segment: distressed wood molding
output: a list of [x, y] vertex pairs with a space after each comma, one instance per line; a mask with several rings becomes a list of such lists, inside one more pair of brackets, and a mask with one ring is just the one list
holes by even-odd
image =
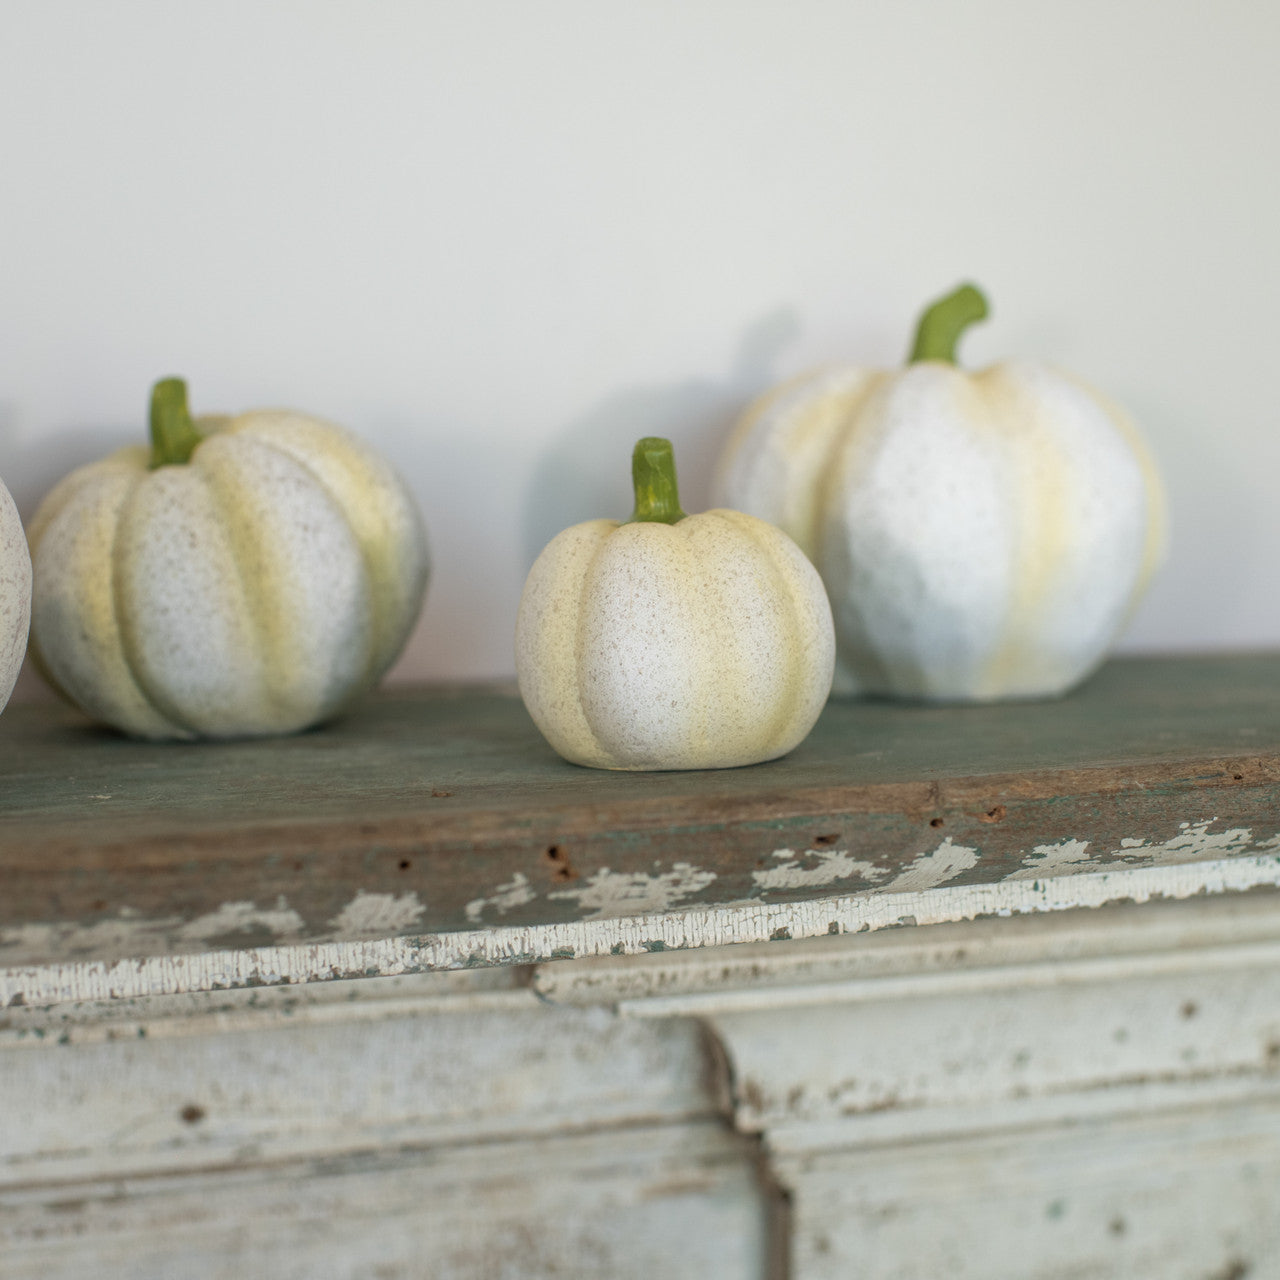
[[330, 726], [290, 739], [173, 747], [125, 741], [44, 703], [9, 708], [0, 725], [0, 1002], [46, 1003], [748, 943], [1149, 900], [1273, 890], [1280, 882], [1280, 655], [1113, 661], [1078, 693], [1058, 702], [987, 707], [937, 707], [834, 701], [799, 750], [772, 764], [710, 773], [620, 774], [574, 768], [549, 751], [510, 689], [389, 688]]

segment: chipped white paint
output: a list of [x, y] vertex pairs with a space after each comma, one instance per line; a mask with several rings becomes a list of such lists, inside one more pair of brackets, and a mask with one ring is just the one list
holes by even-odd
[[958, 965], [955, 969], [892, 974], [783, 985], [745, 985], [735, 990], [713, 990], [688, 994], [652, 995], [618, 1002], [619, 1011], [630, 1016], [649, 1018], [715, 1015], [930, 999], [954, 999], [1016, 988], [1021, 991], [1059, 991], [1072, 986], [1105, 983], [1118, 986], [1161, 979], [1262, 969], [1280, 972], [1280, 941], [1273, 940], [1244, 945], [1199, 946], [1150, 954], [1104, 955], [982, 967]]
[[619, 873], [606, 868], [598, 870], [581, 886], [549, 893], [547, 898], [575, 900], [580, 908], [591, 913], [583, 917], [587, 921], [641, 915], [669, 910], [683, 899], [702, 891], [717, 878], [715, 874], [681, 861], [662, 874]]
[[[1128, 900], [1183, 899], [1200, 895], [1243, 892], [1260, 887], [1280, 887], [1280, 854], [1266, 854], [1161, 867], [1129, 867], [1048, 878], [936, 887], [890, 894], [884, 891], [789, 903], [747, 902], [611, 918], [602, 915], [563, 923], [485, 928], [418, 937], [254, 948], [105, 962], [18, 967], [0, 971], [0, 1006], [12, 1002], [40, 1005], [67, 1001], [293, 983], [382, 974], [389, 975], [576, 956], [624, 954], [869, 931], [909, 923], [922, 925], [996, 916], [1087, 908]], [[685, 893], [701, 874], [681, 863]], [[620, 899], [600, 896], [599, 909]]]
[[511, 909], [526, 904], [534, 899], [535, 893], [526, 876], [518, 871], [510, 881], [497, 887], [492, 895], [471, 900], [465, 907], [465, 913], [468, 921], [474, 924], [479, 924], [486, 909], [492, 908], [501, 916]]
[[1280, 849], [1280, 832], [1268, 840], [1254, 841], [1250, 828], [1231, 828], [1216, 833], [1208, 829], [1217, 821], [1217, 817], [1205, 821], [1180, 823], [1179, 834], [1163, 842], [1151, 843], [1142, 839], [1122, 838], [1117, 851], [1089, 854], [1090, 842], [1071, 839], [1035, 847], [1023, 860], [1023, 866], [1008, 879], [1032, 879], [1101, 869], [1115, 864], [1117, 859], [1129, 865], [1172, 865], [1228, 856], [1254, 850]]
[[33, 922], [0, 930], [0, 963], [23, 963], [23, 957], [38, 954], [81, 952], [116, 957], [190, 945], [223, 946], [235, 935], [269, 936], [274, 943], [290, 943], [305, 934], [305, 923], [281, 895], [273, 907], [263, 908], [248, 900], [224, 903], [217, 909], [184, 922], [179, 916], [144, 918], [126, 907], [117, 917], [89, 924]]
[[[852, 858], [849, 850], [825, 850], [807, 849], [798, 856], [792, 848], [774, 850], [770, 857], [779, 861], [779, 865], [752, 872], [752, 879], [765, 892], [778, 889], [817, 888], [855, 877], [874, 883], [884, 880], [890, 870], [871, 862]], [[955, 844], [949, 836], [933, 851], [920, 854], [892, 880], [872, 890], [879, 893], [896, 893], [926, 890], [945, 883], [975, 866], [980, 858], [979, 850]]]
[[371, 893], [360, 891], [331, 922], [335, 933], [348, 938], [369, 937], [382, 937], [407, 930], [419, 921], [426, 909], [416, 893], [411, 891], [403, 894]]
[[[690, 1001], [689, 1010], [700, 1016], [710, 1007], [726, 1008], [750, 993], [764, 1005], [778, 989], [832, 991], [835, 984], [857, 981], [868, 989], [884, 979], [951, 977], [979, 971], [1035, 966], [1051, 969], [1090, 960], [1177, 955], [1194, 967], [1199, 957], [1221, 950], [1263, 946], [1280, 949], [1280, 895], [1265, 893], [1206, 896], [1192, 903], [1182, 901], [1111, 905], [1106, 911], [1077, 911], [938, 924], [925, 928], [883, 930], [850, 938], [846, 935], [804, 940], [802, 944], [750, 943], [727, 949], [693, 949], [632, 957], [622, 964], [614, 957], [591, 957], [536, 966], [532, 986], [543, 999], [559, 1004], [608, 1004], [634, 1015], [651, 1016], [658, 1008]], [[511, 969], [487, 969], [421, 977], [497, 980]], [[279, 999], [315, 999], [333, 984], [318, 984], [292, 995], [289, 988], [270, 993]], [[65, 1018], [71, 1014], [59, 1008], [43, 1016]], [[389, 979], [396, 984], [420, 979]], [[385, 984], [344, 984], [367, 987]]]
[[1024, 858], [1022, 867], [1010, 875], [1009, 879], [1032, 879], [1098, 869], [1104, 864], [1104, 854], [1092, 859], [1089, 853], [1090, 842], [1070, 839], [1053, 844], [1038, 845]]
[[888, 874], [887, 870], [871, 862], [853, 858], [848, 850], [805, 849], [800, 855], [788, 847], [772, 851], [770, 857], [778, 864], [752, 872], [752, 880], [762, 890], [818, 888], [855, 877], [873, 883], [882, 879]]
[[880, 888], [877, 892], [888, 893], [916, 892], [930, 889], [943, 884], [976, 865], [980, 856], [975, 848], [954, 844], [949, 836], [933, 852], [920, 855], [892, 881]]
[[301, 916], [289, 906], [283, 897], [279, 897], [274, 909], [262, 909], [250, 901], [228, 902], [214, 911], [193, 919], [177, 928], [175, 933], [186, 941], [206, 942], [238, 933], [249, 934], [265, 933], [282, 942], [300, 936], [306, 928]]

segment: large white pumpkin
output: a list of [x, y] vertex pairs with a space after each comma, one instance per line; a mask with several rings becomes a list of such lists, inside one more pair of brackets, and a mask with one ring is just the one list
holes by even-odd
[[32, 572], [27, 541], [17, 509], [7, 488], [0, 481], [0, 711], [6, 705], [21, 667], [27, 648], [31, 596]]
[[1164, 542], [1164, 505], [1158, 475], [1134, 425], [1116, 406], [1078, 380], [1040, 364], [1009, 361], [970, 375], [955, 366], [955, 345], [965, 326], [986, 315], [986, 302], [973, 286], [964, 286], [924, 313], [910, 362], [901, 370], [838, 368], [808, 374], [767, 394], [751, 406], [721, 453], [714, 498], [785, 528], [817, 565], [829, 592], [839, 641], [835, 690], [941, 700], [1026, 698], [1059, 695], [1085, 677], [1105, 656], [1160, 559]]
[[669, 441], [649, 437], [637, 444], [633, 462], [638, 506], [630, 522], [598, 519], [567, 528], [548, 544], [529, 573], [518, 611], [516, 657], [520, 691], [534, 721], [555, 750], [575, 764], [623, 770], [700, 769], [752, 764], [787, 754], [807, 735], [827, 699], [832, 679], [834, 643], [830, 611], [819, 576], [792, 540], [772, 526], [737, 511], [717, 510], [687, 517], [679, 508]]
[[377, 680], [399, 653], [418, 615], [427, 578], [426, 540], [417, 507], [394, 471], [366, 445], [340, 428], [291, 411], [257, 411], [229, 418], [189, 419], [184, 384], [174, 378], [157, 384], [152, 399], [152, 448], [132, 447], [71, 473], [45, 498], [29, 528], [34, 570], [32, 645], [38, 664], [57, 689], [94, 719], [144, 738], [229, 737], [293, 732], [324, 720]]

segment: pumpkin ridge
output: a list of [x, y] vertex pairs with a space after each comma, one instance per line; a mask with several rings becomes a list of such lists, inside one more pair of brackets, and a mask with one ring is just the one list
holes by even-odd
[[616, 525], [606, 536], [599, 539], [592, 554], [584, 566], [571, 596], [575, 607], [573, 669], [573, 689], [576, 706], [589, 738], [589, 745], [596, 761], [601, 762], [607, 767], [614, 768], [618, 767], [613, 761], [588, 713], [582, 683], [585, 663], [583, 659], [586, 648], [584, 633], [584, 611], [585, 586], [597, 561], [603, 552], [608, 537], [617, 532], [621, 525]]
[[[342, 515], [344, 523], [358, 552], [364, 578], [371, 622], [368, 639], [368, 651], [363, 662], [364, 674], [332, 711], [337, 711], [364, 694], [382, 674], [380, 658], [387, 649], [397, 655], [405, 637], [397, 636], [395, 646], [383, 647], [393, 634], [392, 621], [377, 589], [384, 576], [374, 562], [374, 548], [356, 534], [354, 521], [350, 517], [350, 509], [341, 496], [303, 456], [283, 446], [279, 442], [247, 430], [245, 435], [267, 450], [295, 465], [306, 473], [315, 486], [323, 492]], [[417, 616], [407, 625], [412, 626]]]
[[[246, 436], [265, 449], [299, 467], [330, 500], [342, 515], [360, 557], [370, 607], [369, 614], [371, 622], [363, 677], [334, 710], [359, 697], [376, 682], [401, 650], [419, 615], [428, 567], [428, 558], [424, 553], [421, 580], [404, 602], [418, 601], [418, 607], [404, 610], [405, 618], [395, 616], [397, 612], [383, 597], [392, 593], [383, 589], [394, 584], [397, 576], [391, 555], [379, 556], [376, 540], [361, 537], [357, 531], [358, 521], [344, 497], [308, 459], [303, 452], [289, 447], [271, 434], [255, 431], [251, 413], [232, 422], [229, 433]], [[325, 435], [352, 449], [363, 468], [371, 461], [361, 456], [357, 441], [335, 425], [316, 421], [308, 425], [323, 429]], [[406, 508], [420, 541], [426, 543], [417, 505], [408, 501]]]
[[1073, 374], [1054, 368], [1054, 373], [1073, 385], [1100, 407], [1123, 438], [1137, 460], [1143, 480], [1144, 496], [1147, 504], [1146, 523], [1142, 560], [1132, 588], [1128, 607], [1118, 629], [1122, 630], [1136, 610], [1152, 579], [1164, 559], [1169, 537], [1169, 515], [1167, 495], [1151, 450], [1130, 414], [1117, 402]]
[[[220, 522], [227, 533], [230, 558], [240, 584], [249, 626], [255, 637], [254, 653], [258, 654], [264, 694], [273, 718], [284, 712], [290, 721], [298, 719], [299, 708], [295, 706], [287, 679], [282, 682], [277, 678], [282, 671], [287, 672], [291, 664], [287, 618], [281, 604], [283, 593], [280, 588], [289, 578], [288, 572], [270, 552], [269, 539], [264, 539], [254, 506], [238, 497], [235, 484], [225, 485], [221, 474], [205, 468], [198, 471], [220, 516]], [[315, 719], [317, 708], [304, 709], [303, 717], [309, 724]], [[254, 564], [253, 572], [246, 569], [246, 560]]]
[[106, 557], [113, 622], [123, 667], [143, 700], [160, 721], [166, 721], [173, 737], [186, 738], [194, 736], [197, 731], [190, 721], [176, 712], [167, 698], [146, 679], [137, 660], [136, 648], [137, 639], [128, 620], [129, 611], [124, 607], [120, 542], [127, 519], [128, 511], [148, 474], [144, 471], [134, 476], [117, 504], [111, 538]]
[[[788, 613], [786, 630], [791, 637], [804, 634], [803, 611], [798, 596], [798, 585], [793, 576], [785, 573], [779, 562], [777, 541], [772, 535], [772, 528], [741, 512], [729, 510], [720, 514], [732, 517], [731, 522], [743, 537], [750, 541], [759, 553], [760, 560], [766, 565], [773, 597], [784, 602]], [[764, 738], [774, 748], [790, 740], [801, 709], [801, 693], [804, 683], [803, 674], [804, 654], [792, 652], [784, 676], [784, 695], [776, 701], [776, 709]]]
[[979, 687], [981, 697], [987, 689], [1020, 688], [1032, 657], [1044, 651], [1033, 632], [1034, 623], [1042, 616], [1046, 602], [1060, 582], [1068, 542], [1069, 500], [1060, 486], [1040, 483], [1048, 473], [1068, 484], [1074, 477], [1074, 461], [1063, 453], [1037, 402], [1025, 406], [1025, 391], [1005, 365], [996, 365], [974, 376], [971, 384], [982, 400], [983, 417], [1016, 441], [1011, 478], [1015, 493], [1007, 500], [1018, 516], [1010, 581], [997, 641], [985, 660]]
[[[27, 526], [26, 531], [33, 572], [31, 605], [33, 616], [35, 611], [35, 566], [39, 546], [46, 529], [65, 508], [73, 496], [90, 481], [88, 466], [78, 468], [60, 481], [40, 505]], [[72, 706], [79, 705], [53, 673], [41, 650], [35, 627], [29, 629], [27, 653], [38, 673], [65, 702]]]

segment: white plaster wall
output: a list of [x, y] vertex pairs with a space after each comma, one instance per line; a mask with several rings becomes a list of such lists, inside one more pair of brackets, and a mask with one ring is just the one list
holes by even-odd
[[63, 472], [141, 434], [150, 381], [168, 372], [187, 375], [198, 410], [289, 404], [346, 423], [372, 438], [403, 470], [426, 510], [437, 565], [423, 620], [397, 675], [471, 678], [512, 672], [511, 634], [520, 584], [539, 547], [565, 523], [628, 510], [629, 449], [639, 434], [671, 435], [682, 461], [688, 510], [704, 504], [709, 463], [733, 414], [768, 383], [821, 360], [898, 361], [920, 305], [966, 276], [988, 288], [996, 315], [964, 345], [967, 363], [1034, 354], [1079, 372], [1127, 404], [1145, 426], [1170, 484], [1175, 529], [1171, 560], [1125, 640], [1143, 650], [1280, 645], [1280, 429], [1272, 384], [1280, 274], [1280, 7], [1270, 0], [967, 0], [963, 3], [806, 0], [355, 2], [219, 0], [219, 4], [0, 0], [0, 471], [26, 515]]

